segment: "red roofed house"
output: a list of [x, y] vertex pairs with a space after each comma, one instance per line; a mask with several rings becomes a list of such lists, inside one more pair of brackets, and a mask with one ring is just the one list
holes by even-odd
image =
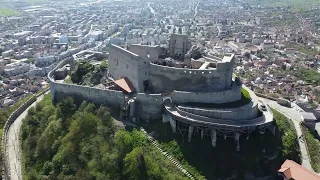
[[282, 165], [280, 169], [278, 170], [278, 174], [284, 178], [284, 180], [320, 180], [320, 176], [313, 172], [303, 167], [297, 163], [291, 160], [286, 160]]

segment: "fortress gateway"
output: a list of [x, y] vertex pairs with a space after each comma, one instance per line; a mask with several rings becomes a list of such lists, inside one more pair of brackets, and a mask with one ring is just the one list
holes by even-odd
[[[52, 96], [54, 100], [66, 95], [80, 95], [85, 99], [96, 103], [112, 105], [121, 108], [120, 115], [121, 119], [136, 121], [138, 119], [146, 120], [155, 119], [160, 119], [164, 122], [169, 122], [174, 132], [188, 132], [188, 140], [191, 141], [193, 135], [207, 136], [211, 137], [212, 145], [216, 147], [216, 135], [233, 136], [237, 143], [237, 150], [239, 150], [239, 136], [244, 133], [249, 133], [258, 129], [262, 134], [266, 128], [273, 129], [273, 116], [269, 109], [259, 110], [259, 103], [255, 94], [249, 89], [243, 86], [240, 80], [232, 75], [235, 62], [234, 55], [226, 56], [221, 59], [204, 52], [200, 53], [199, 49], [191, 45], [187, 36], [172, 34], [170, 38], [168, 47], [135, 45], [131, 45], [126, 49], [113, 45], [111, 46], [108, 61], [108, 82], [105, 88], [97, 88], [63, 83], [60, 73], [56, 70], [64, 67], [69, 63], [72, 69], [74, 58], [65, 59], [52, 71], [48, 75]], [[250, 94], [250, 98], [244, 96]]]

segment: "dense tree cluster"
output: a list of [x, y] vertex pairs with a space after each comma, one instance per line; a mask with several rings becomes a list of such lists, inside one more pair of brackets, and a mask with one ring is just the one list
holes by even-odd
[[83, 85], [90, 85], [88, 86], [100, 84], [100, 81], [103, 76], [104, 72], [106, 72], [107, 68], [108, 68], [108, 64], [106, 61], [102, 61], [100, 65], [93, 65], [86, 61], [81, 61], [76, 63], [75, 68], [72, 72], [71, 75], [71, 81], [76, 84]]
[[66, 98], [55, 105], [51, 104], [51, 96], [46, 96], [44, 100], [30, 109], [26, 118], [23, 122], [21, 135], [22, 145], [23, 169], [25, 178], [30, 180], [43, 179], [71, 180], [72, 179], [82, 180], [133, 179], [187, 179], [175, 167], [149, 144], [143, 133], [137, 130], [129, 131], [117, 129], [107, 107], [96, 107], [93, 103], [83, 102], [79, 105], [75, 105], [73, 98]]
[[80, 84], [83, 82], [83, 79], [86, 74], [91, 73], [94, 69], [94, 65], [93, 65], [86, 61], [82, 61], [77, 63], [76, 63], [74, 71], [71, 74], [71, 79], [73, 83]]
[[314, 85], [319, 85], [320, 83], [320, 72], [319, 74], [316, 70], [310, 69], [299, 67], [296, 72], [295, 75], [300, 78], [304, 80], [309, 83], [316, 84]]

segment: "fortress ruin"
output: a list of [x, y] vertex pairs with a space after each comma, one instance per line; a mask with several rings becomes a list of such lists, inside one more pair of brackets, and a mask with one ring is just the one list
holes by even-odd
[[[59, 94], [70, 95], [81, 95], [84, 99], [101, 104], [107, 104], [121, 108], [120, 115], [121, 119], [135, 122], [140, 119], [147, 121], [151, 119], [161, 119], [164, 123], [169, 122], [173, 132], [188, 132], [188, 140], [191, 141], [193, 136], [198, 135], [202, 137], [207, 136], [211, 138], [212, 146], [216, 146], [217, 135], [234, 138], [237, 144], [237, 150], [240, 150], [239, 140], [240, 134], [247, 134], [258, 129], [262, 134], [267, 128], [273, 130], [273, 116], [270, 109], [259, 110], [260, 103], [254, 93], [242, 84], [239, 78], [233, 76], [233, 69], [235, 62], [235, 55], [230, 55], [219, 58], [204, 52], [199, 52], [199, 48], [192, 44], [185, 35], [172, 34], [169, 40], [168, 47], [154, 46], [134, 45], [124, 48], [114, 45], [110, 47], [108, 62], [108, 78], [110, 86], [103, 88], [97, 88], [64, 83], [58, 79], [63, 79], [67, 73], [61, 73], [61, 69], [74, 63], [74, 58], [65, 59], [52, 71], [48, 75], [50, 82], [50, 87], [53, 99], [61, 98]], [[244, 97], [243, 92], [248, 92], [250, 99]]]

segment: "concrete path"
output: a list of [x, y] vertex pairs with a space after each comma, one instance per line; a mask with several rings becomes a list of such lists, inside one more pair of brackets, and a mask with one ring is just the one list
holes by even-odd
[[44, 95], [39, 96], [36, 101], [28, 107], [13, 123], [10, 127], [7, 134], [7, 139], [6, 144], [7, 150], [6, 154], [9, 160], [9, 164], [11, 180], [22, 180], [21, 161], [21, 154], [19, 136], [20, 130], [22, 123], [22, 121], [26, 116], [30, 108], [33, 107], [44, 98]]
[[277, 110], [283, 114], [288, 118], [291, 119], [294, 124], [297, 134], [299, 140], [299, 144], [301, 152], [302, 158], [302, 166], [308, 169], [313, 171], [312, 166], [311, 166], [309, 157], [306, 145], [306, 143], [304, 140], [300, 140], [299, 138], [302, 134], [302, 131], [300, 126], [301, 120], [301, 115], [299, 111], [301, 111], [301, 109], [294, 104], [292, 108], [285, 107], [280, 105], [275, 101], [270, 100], [268, 99], [258, 97], [261, 100], [273, 108]]

